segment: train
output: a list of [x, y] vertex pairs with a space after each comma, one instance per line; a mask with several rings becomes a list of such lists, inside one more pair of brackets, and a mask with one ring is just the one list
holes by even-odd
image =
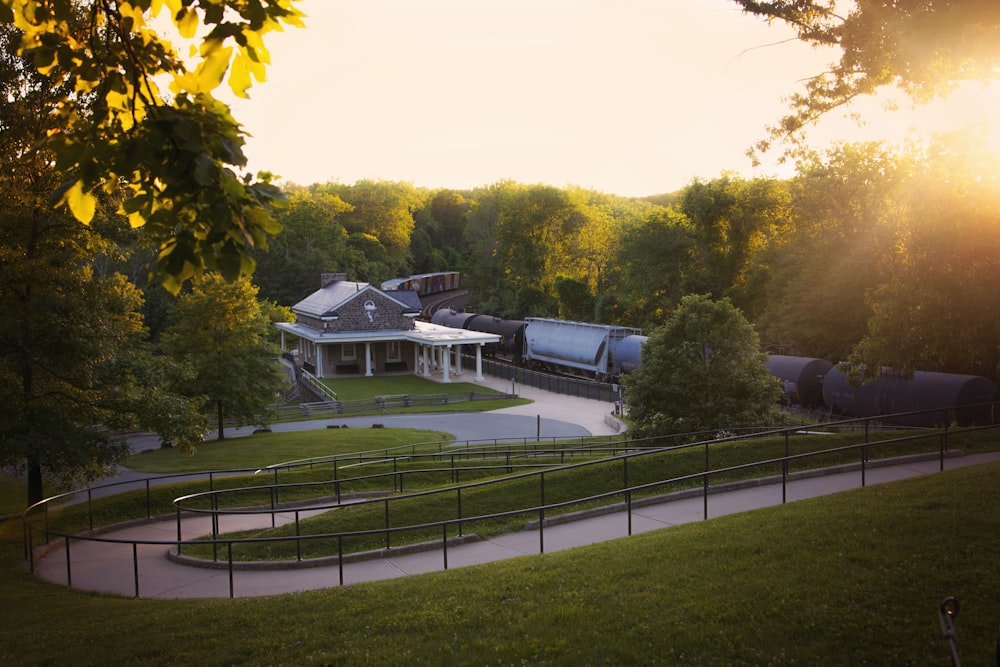
[[[946, 417], [944, 408], [958, 408], [947, 413], [947, 418], [961, 424], [992, 423], [1000, 417], [993, 406], [980, 407], [997, 400], [997, 386], [993, 381], [981, 376], [919, 371], [907, 377], [887, 372], [860, 387], [854, 387], [837, 364], [818, 358], [770, 354], [765, 365], [769, 373], [783, 384], [782, 404], [816, 410], [846, 417], [868, 417], [941, 409], [940, 413], [913, 414], [894, 418], [894, 423], [906, 426], [935, 426]], [[432, 322], [443, 326], [499, 334], [500, 341], [486, 350], [486, 354], [521, 366], [607, 382], [618, 382], [621, 376], [640, 367], [643, 346], [648, 339], [636, 328], [544, 318], [505, 319], [482, 314], [442, 310], [433, 315]]]
[[404, 278], [394, 278], [381, 283], [381, 290], [386, 291], [396, 290], [415, 291], [419, 296], [424, 297], [443, 292], [459, 289], [461, 285], [461, 274], [457, 271], [445, 271], [412, 275]]
[[535, 317], [518, 320], [503, 319], [490, 315], [468, 313], [445, 309], [434, 314], [431, 321], [438, 325], [500, 335], [500, 342], [486, 347], [486, 354], [520, 366], [601, 381], [616, 381], [622, 373], [629, 372], [639, 365], [642, 344], [646, 340], [638, 328]]
[[[896, 424], [910, 426], [933, 426], [944, 418], [946, 408], [954, 408], [947, 416], [960, 424], [994, 423], [1000, 416], [990, 404], [998, 399], [998, 387], [992, 380], [981, 376], [923, 371], [904, 376], [887, 371], [868, 383], [854, 387], [838, 364], [820, 358], [769, 354], [766, 364], [768, 372], [783, 384], [782, 404], [849, 417], [870, 417], [941, 409], [940, 413], [909, 415], [893, 418]], [[622, 376], [641, 366], [642, 348], [648, 339], [638, 328], [535, 317], [515, 319], [444, 309], [433, 314], [431, 322], [444, 326], [500, 335], [499, 343], [487, 346], [486, 355], [525, 367], [604, 382], [618, 383]], [[451, 271], [415, 275], [383, 282], [382, 289], [414, 290], [422, 296], [458, 289], [461, 283], [460, 272]]]

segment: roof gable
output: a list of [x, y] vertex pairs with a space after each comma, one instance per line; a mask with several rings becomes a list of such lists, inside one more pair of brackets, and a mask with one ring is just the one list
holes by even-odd
[[335, 281], [321, 288], [296, 304], [292, 308], [293, 312], [316, 317], [325, 317], [334, 313], [346, 303], [369, 289], [374, 289], [367, 283], [340, 281]]

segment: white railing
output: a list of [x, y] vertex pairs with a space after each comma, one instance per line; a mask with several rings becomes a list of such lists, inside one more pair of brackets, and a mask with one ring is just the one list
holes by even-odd
[[300, 373], [300, 379], [307, 384], [321, 395], [326, 397], [330, 400], [336, 401], [338, 398], [336, 393], [310, 373], [303, 369]]

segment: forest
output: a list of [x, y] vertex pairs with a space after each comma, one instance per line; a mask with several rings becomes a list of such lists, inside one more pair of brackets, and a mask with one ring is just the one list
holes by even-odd
[[352, 279], [379, 284], [387, 278], [432, 271], [460, 270], [470, 295], [469, 310], [507, 317], [543, 316], [640, 327], [647, 332], [659, 326], [686, 294], [728, 297], [756, 327], [765, 351], [859, 362], [871, 366], [978, 374], [999, 380], [996, 282], [1000, 277], [1000, 184], [995, 155], [975, 129], [939, 137], [930, 148], [905, 150], [877, 143], [839, 145], [827, 151], [800, 154], [792, 178], [747, 178], [725, 173], [711, 179], [695, 179], [679, 191], [642, 198], [625, 198], [585, 189], [503, 181], [467, 191], [418, 189], [407, 183], [374, 181], [287, 186], [291, 201], [274, 215], [283, 228], [266, 251], [257, 252], [254, 278], [262, 298], [288, 307], [317, 288], [320, 272], [343, 271]]
[[[405, 182], [284, 184], [270, 172], [249, 173], [244, 130], [214, 92], [225, 84], [239, 98], [264, 77], [271, 56], [263, 41], [269, 33], [305, 24], [295, 0], [0, 1], [0, 302], [0, 394], [8, 408], [0, 418], [0, 464], [27, 472], [29, 500], [41, 499], [43, 470], [65, 483], [103, 473], [128, 453], [112, 433], [139, 428], [155, 430], [166, 444], [195, 446], [207, 430], [206, 418], [248, 420], [275, 398], [282, 379], [248, 363], [277, 355], [272, 322], [291, 316], [286, 307], [313, 292], [323, 271], [377, 284], [388, 278], [444, 269], [462, 271], [472, 310], [508, 317], [546, 316], [657, 329], [684, 299], [728, 299], [752, 325], [766, 351], [844, 360], [875, 374], [883, 367], [978, 374], [999, 381], [996, 282], [1000, 257], [1000, 155], [987, 127], [967, 129], [923, 145], [842, 144], [809, 151], [804, 136], [817, 118], [885, 87], [896, 88], [918, 103], [946, 93], [959, 82], [994, 82], [999, 61], [1000, 5], [973, 0], [867, 3], [805, 2], [735, 0], [746, 14], [791, 25], [802, 42], [829, 47], [841, 55], [789, 98], [789, 111], [748, 151], [751, 157], [782, 145], [794, 167], [791, 176], [746, 178], [731, 172], [694, 180], [677, 190], [630, 199], [580, 188], [501, 181], [466, 190], [426, 190]], [[163, 10], [181, 36], [198, 44], [187, 61], [149, 19]]]

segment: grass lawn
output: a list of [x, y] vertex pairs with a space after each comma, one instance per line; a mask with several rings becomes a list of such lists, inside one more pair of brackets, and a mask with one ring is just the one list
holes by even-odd
[[125, 466], [136, 471], [165, 473], [242, 468], [258, 468], [287, 461], [343, 453], [376, 450], [420, 443], [452, 441], [453, 437], [445, 432], [413, 429], [377, 429], [355, 428], [351, 429], [325, 429], [289, 432], [262, 433], [217, 441], [207, 441], [199, 445], [194, 455], [188, 455], [178, 449], [157, 449], [133, 455], [126, 460]]
[[408, 394], [413, 395], [440, 394], [458, 395], [473, 392], [480, 394], [502, 394], [486, 386], [465, 382], [440, 383], [409, 374], [400, 375], [327, 379], [320, 381], [336, 393], [339, 400], [346, 401], [370, 399], [379, 396]]
[[214, 665], [459, 665], [476, 664], [629, 665], [633, 664], [764, 665], [949, 665], [949, 650], [938, 625], [937, 606], [947, 594], [960, 598], [962, 610], [956, 621], [958, 646], [964, 665], [992, 664], [1000, 613], [1000, 579], [996, 565], [1000, 550], [1000, 463], [913, 479], [666, 529], [565, 552], [515, 558], [503, 562], [381, 582], [255, 599], [217, 600], [131, 600], [86, 593], [39, 581], [22, 570], [21, 526], [15, 519], [0, 523], [0, 663], [7, 665], [207, 664]]
[[[411, 396], [446, 395], [467, 398], [472, 392], [478, 396], [495, 395], [495, 399], [478, 398], [474, 401], [451, 402], [439, 405], [422, 403], [408, 408], [400, 407], [388, 407], [383, 410], [372, 409], [368, 410], [353, 408], [342, 416], [362, 416], [376, 414], [395, 414], [449, 412], [481, 412], [533, 403], [530, 399], [516, 398], [504, 398], [502, 393], [485, 386], [468, 382], [440, 383], [409, 374], [392, 376], [355, 377], [320, 380], [335, 392], [340, 401], [369, 401], [377, 396], [388, 396], [407, 395]], [[282, 410], [275, 421], [296, 421], [304, 418], [297, 406], [286, 406], [292, 410]], [[332, 418], [329, 412], [314, 410], [311, 418], [320, 419]]]
[[26, 506], [27, 484], [24, 479], [16, 478], [0, 472], [0, 516], [9, 515], [22, 512]]

